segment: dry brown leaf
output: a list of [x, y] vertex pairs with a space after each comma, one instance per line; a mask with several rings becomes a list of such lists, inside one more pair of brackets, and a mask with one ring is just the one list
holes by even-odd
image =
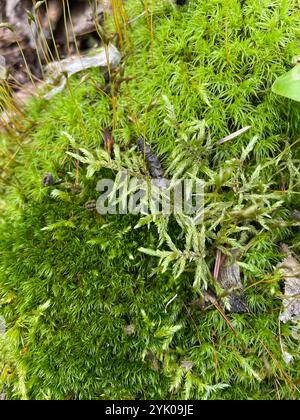
[[237, 254], [234, 250], [232, 253], [233, 259], [227, 257], [224, 262], [220, 269], [219, 275], [217, 279], [223, 290], [228, 292], [229, 309], [231, 312], [235, 312], [239, 313], [248, 311], [248, 309], [244, 293], [243, 292], [243, 285], [241, 279], [240, 267], [237, 262]]

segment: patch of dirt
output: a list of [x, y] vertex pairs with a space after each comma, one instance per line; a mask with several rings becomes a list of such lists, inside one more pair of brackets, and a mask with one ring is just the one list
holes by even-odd
[[23, 88], [21, 87], [30, 81], [29, 69], [33, 78], [36, 82], [43, 78], [43, 66], [58, 59], [67, 57], [75, 53], [100, 46], [101, 41], [97, 31], [97, 25], [101, 25], [104, 7], [109, 9], [109, 2], [91, 6], [92, 2], [85, 0], [75, 0], [63, 2], [59, 0], [49, 0], [45, 2], [37, 2], [30, 0], [0, 0], [0, 56], [5, 63], [7, 77], [15, 92]]

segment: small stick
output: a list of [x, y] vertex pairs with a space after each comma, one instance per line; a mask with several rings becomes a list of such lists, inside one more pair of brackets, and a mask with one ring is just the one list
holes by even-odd
[[78, 159], [76, 161], [76, 172], [75, 185], [78, 186], [79, 186], [80, 181], [79, 183], [79, 181], [80, 163]]
[[216, 298], [214, 297], [209, 293], [207, 293], [207, 298], [217, 310], [225, 321], [236, 337], [238, 336], [237, 332], [236, 331], [232, 325], [230, 321], [219, 305]]
[[252, 126], [247, 126], [243, 128], [223, 138], [216, 143], [219, 145], [220, 145], [239, 136], [244, 133], [248, 131], [251, 127]]
[[114, 140], [111, 132], [109, 128], [104, 128], [103, 132], [104, 138], [104, 148], [109, 154], [111, 157], [113, 154], [113, 150]]
[[177, 298], [178, 294], [175, 295], [175, 296], [168, 301], [165, 307], [165, 313], [167, 313], [167, 307]]
[[144, 16], [146, 13], [146, 11], [143, 11], [141, 14], [135, 17], [128, 21], [127, 21], [126, 25], [130, 25], [136, 21], [140, 18]]
[[215, 279], [216, 280], [218, 280], [219, 275], [221, 266], [222, 258], [222, 252], [219, 250], [217, 250], [216, 258], [215, 263], [214, 271], [213, 276]]

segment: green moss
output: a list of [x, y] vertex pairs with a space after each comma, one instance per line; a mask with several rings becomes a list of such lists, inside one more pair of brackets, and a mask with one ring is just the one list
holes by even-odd
[[[298, 53], [300, 12], [297, 1], [214, 1], [200, 0], [177, 10], [164, 2], [153, 3], [153, 41], [150, 35], [145, 17], [136, 21], [127, 32], [128, 38], [124, 53], [125, 74], [135, 78], [122, 86], [117, 103], [114, 136], [121, 149], [121, 158], [127, 155], [128, 146], [141, 136], [150, 141], [166, 167], [178, 172], [178, 166], [170, 166], [179, 153], [185, 154], [182, 177], [191, 171], [208, 182], [207, 198], [210, 208], [201, 227], [192, 233], [201, 239], [201, 255], [197, 261], [189, 260], [180, 276], [174, 275], [175, 259], [162, 271], [156, 258], [140, 252], [140, 248], [168, 253], [170, 241], [181, 251], [186, 246], [189, 230], [181, 229], [173, 218], [167, 224], [168, 237], [158, 222], [135, 229], [139, 216], [102, 216], [86, 211], [85, 202], [97, 198], [96, 183], [100, 177], [113, 176], [113, 172], [104, 167], [88, 179], [85, 165], [80, 162], [78, 187], [75, 160], [66, 152], [77, 152], [69, 141], [69, 134], [95, 157], [95, 150], [102, 147], [102, 129], [112, 125], [113, 116], [108, 99], [96, 89], [95, 82], [104, 83], [99, 70], [91, 70], [89, 80], [74, 79], [67, 90], [49, 102], [34, 101], [28, 114], [26, 135], [15, 138], [2, 137], [3, 151], [6, 161], [3, 214], [0, 230], [1, 253], [0, 286], [1, 312], [5, 317], [8, 329], [5, 337], [0, 338], [3, 362], [1, 382], [10, 398], [98, 399], [103, 398], [186, 398], [261, 399], [300, 398], [296, 384], [300, 371], [298, 344], [290, 325], [279, 326], [278, 319], [281, 306], [279, 277], [274, 268], [281, 257], [277, 244], [285, 240], [299, 252], [299, 233], [290, 221], [289, 211], [299, 205], [298, 149], [294, 144], [299, 135], [297, 121], [300, 107], [271, 93], [271, 87], [276, 77], [290, 68], [292, 57]], [[237, 338], [216, 310], [201, 311], [193, 302], [202, 292], [205, 284], [215, 287], [211, 274], [217, 249], [237, 246], [243, 251], [242, 268], [250, 314], [229, 314]], [[247, 125], [253, 127], [246, 134], [221, 146], [216, 145], [220, 138]], [[63, 183], [47, 188], [42, 187], [43, 174], [50, 172]], [[128, 16], [133, 17], [141, 12], [140, 2], [129, 1]], [[282, 343], [294, 355], [294, 362], [287, 366], [283, 360]], [[258, 212], [245, 218], [242, 213], [254, 203]], [[202, 136], [199, 121], [204, 119], [210, 133]], [[192, 371], [184, 371], [184, 361], [192, 362]], [[55, 197], [52, 189], [58, 189], [63, 193]], [[253, 136], [258, 136], [258, 141], [251, 143]], [[159, 238], [168, 242], [159, 245]], [[224, 214], [224, 202], [229, 208]]]

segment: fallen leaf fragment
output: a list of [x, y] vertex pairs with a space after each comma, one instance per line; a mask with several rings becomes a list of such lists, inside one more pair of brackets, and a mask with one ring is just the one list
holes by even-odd
[[300, 319], [300, 263], [296, 257], [294, 256], [286, 245], [283, 245], [283, 250], [288, 254], [279, 266], [282, 271], [285, 284], [284, 285], [284, 289], [283, 310], [280, 315], [280, 321], [285, 323], [291, 320], [295, 320]]
[[232, 262], [227, 256], [223, 265], [221, 266], [219, 275], [217, 279], [223, 290], [227, 291], [228, 293], [229, 310], [232, 312], [242, 313], [243, 312], [248, 312], [248, 309], [245, 296], [243, 290], [243, 285], [241, 279], [240, 267], [237, 262], [236, 252], [232, 252], [234, 258]]
[[105, 68], [109, 66], [112, 69], [116, 67], [121, 61], [121, 55], [117, 48], [114, 45], [110, 44], [106, 47], [102, 47], [94, 53], [80, 56], [76, 55], [70, 57], [63, 60], [50, 63], [46, 67], [49, 77], [47, 83], [53, 85], [54, 82], [57, 85], [49, 91], [45, 96], [45, 99], [49, 100], [54, 96], [62, 91], [65, 87], [67, 82], [67, 78], [77, 73], [94, 67]]

